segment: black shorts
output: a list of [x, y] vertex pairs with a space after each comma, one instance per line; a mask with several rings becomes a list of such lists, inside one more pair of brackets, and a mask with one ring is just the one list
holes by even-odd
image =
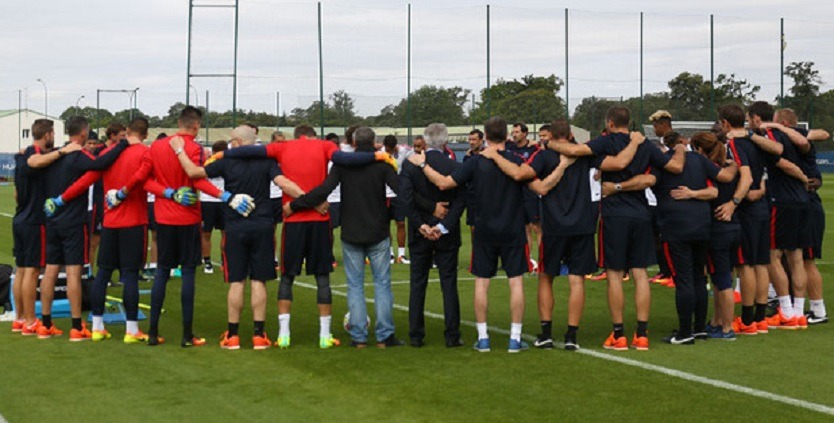
[[[724, 274], [731, 273], [735, 264], [737, 264], [741, 233], [741, 226], [713, 222], [713, 229], [710, 234], [709, 247], [707, 257], [707, 271], [712, 275]], [[719, 224], [720, 228], [716, 228]]]
[[386, 199], [386, 203], [388, 207], [389, 216], [389, 220], [392, 220], [396, 222], [404, 222], [406, 217], [404, 207], [398, 197], [392, 197]]
[[224, 231], [224, 211], [223, 207], [227, 206], [221, 202], [201, 202], [202, 226], [203, 232], [210, 232], [216, 229], [216, 230]]
[[276, 198], [269, 198], [271, 203], [273, 212], [273, 224], [276, 225], [283, 222], [283, 212], [282, 197], [278, 197]]
[[155, 231], [157, 228], [157, 224], [155, 219], [154, 206], [154, 202], [148, 202], [148, 230]]
[[271, 235], [272, 229], [271, 224], [269, 227], [255, 228], [231, 228], [226, 233], [222, 245], [223, 270], [226, 282], [240, 282], [249, 279], [265, 282], [276, 278], [276, 272], [274, 264], [274, 236]]
[[281, 261], [282, 275], [297, 276], [301, 274], [302, 265], [306, 260], [306, 275], [326, 275], [333, 271], [332, 239], [329, 221], [313, 221], [311, 222], [284, 222], [282, 233], [281, 248]]
[[809, 232], [810, 228], [809, 223], [809, 209], [808, 205], [787, 205], [781, 204], [777, 206], [774, 204], [771, 209], [770, 242], [770, 246], [771, 250], [795, 250], [810, 247], [812, 242]]
[[198, 266], [201, 262], [201, 231], [200, 224], [178, 226], [162, 224], [157, 224], [157, 239], [158, 265], [160, 268], [171, 269], [181, 266], [186, 268]]
[[100, 247], [98, 253], [97, 263], [99, 268], [110, 270], [131, 271], [138, 271], [144, 267], [147, 247], [147, 227], [143, 225], [121, 228], [102, 228]]
[[560, 274], [562, 264], [568, 265], [570, 275], [584, 275], [594, 273], [597, 269], [596, 258], [594, 248], [595, 243], [594, 234], [558, 236], [550, 236], [543, 234], [540, 246], [539, 266], [547, 275], [556, 276]]
[[508, 246], [477, 243], [472, 244], [472, 252], [470, 268], [470, 272], [475, 276], [481, 278], [491, 278], [496, 276], [498, 260], [500, 256], [502, 267], [508, 278], [520, 276], [527, 272], [532, 272], [532, 267], [529, 258], [529, 248], [526, 244], [522, 246]]
[[331, 228], [334, 229], [340, 227], [340, 223], [341, 219], [340, 208], [341, 204], [340, 202], [330, 203], [329, 210]]
[[822, 203], [812, 198], [809, 209], [808, 218], [808, 223], [807, 227], [809, 232], [809, 237], [811, 242], [811, 246], [803, 249], [803, 260], [822, 259], [822, 246], [825, 229], [825, 214]]
[[525, 224], [539, 223], [541, 214], [541, 200], [537, 197], [533, 198], [529, 198], [525, 196], [522, 202], [524, 210], [525, 218]]
[[64, 228], [59, 228], [47, 226], [46, 231], [46, 265], [83, 265], [89, 263], [89, 229], [87, 224], [77, 226]]
[[15, 258], [15, 265], [18, 267], [44, 267], [46, 263], [46, 240], [45, 225], [13, 224], [13, 254]]
[[738, 217], [741, 224], [741, 233], [740, 246], [736, 254], [733, 254], [734, 261], [734, 265], [770, 265], [770, 223], [767, 218], [761, 219], [751, 217], [744, 215]]
[[645, 219], [615, 216], [600, 218], [599, 267], [607, 269], [624, 271], [632, 268], [639, 269], [644, 269], [656, 263], [657, 259], [651, 220]]
[[103, 226], [103, 209], [98, 205], [94, 205], [90, 213], [90, 218], [89, 227], [91, 230], [91, 234], [100, 234]]

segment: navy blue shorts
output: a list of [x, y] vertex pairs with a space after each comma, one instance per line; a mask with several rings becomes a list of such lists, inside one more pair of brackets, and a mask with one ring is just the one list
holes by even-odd
[[473, 242], [470, 268], [470, 272], [475, 276], [479, 278], [491, 278], [496, 275], [498, 262], [500, 257], [502, 267], [508, 278], [521, 276], [525, 273], [533, 270], [529, 258], [529, 248], [526, 244], [521, 246], [509, 246], [486, 244]]
[[44, 267], [46, 263], [46, 231], [44, 225], [13, 224], [13, 254], [15, 258], [15, 265], [18, 267]]
[[160, 268], [171, 269], [181, 266], [186, 268], [198, 266], [201, 262], [201, 228], [200, 224], [178, 226], [162, 224], [157, 224], [157, 239], [158, 265]]
[[249, 279], [263, 282], [276, 279], [276, 272], [274, 264], [274, 237], [271, 233], [272, 225], [261, 228], [229, 228], [223, 239], [222, 250], [224, 277], [227, 282], [241, 282]]
[[644, 269], [656, 263], [657, 258], [651, 221], [647, 219], [615, 216], [600, 217], [599, 267], [613, 270]]
[[559, 236], [551, 236], [543, 234], [540, 246], [539, 267], [547, 274], [551, 276], [559, 276], [562, 264], [567, 265], [571, 275], [584, 275], [594, 273], [597, 269], [596, 258], [594, 248], [595, 243], [594, 234]]
[[733, 253], [734, 265], [770, 265], [770, 223], [767, 218], [759, 219], [740, 214], [739, 219], [741, 226], [741, 233], [740, 246], [736, 254]]
[[803, 259], [806, 260], [822, 259], [822, 246], [825, 229], [825, 212], [822, 203], [816, 199], [812, 199], [810, 203], [810, 207], [808, 215], [808, 225], [809, 237], [811, 241], [811, 246], [803, 249]]
[[[735, 261], [732, 256], [737, 256], [739, 249], [741, 233], [741, 226], [737, 224], [736, 225], [713, 222], [713, 229], [711, 233], [707, 258], [707, 269], [712, 278], [713, 283], [717, 289], [722, 290], [732, 287], [731, 281], [732, 279], [731, 275]], [[722, 286], [728, 283], [728, 279], [731, 283], [727, 286]], [[729, 279], [726, 275], [730, 275]]]
[[83, 265], [89, 263], [89, 239], [90, 233], [87, 224], [64, 228], [60, 227], [52, 227], [47, 224], [46, 231], [46, 265]]
[[101, 234], [101, 241], [98, 253], [97, 263], [99, 268], [110, 270], [131, 271], [138, 271], [144, 267], [147, 245], [147, 227], [143, 225], [123, 228], [103, 228]]
[[224, 203], [218, 202], [201, 202], [202, 227], [203, 232], [211, 232], [216, 229], [216, 230], [224, 231], [224, 207], [228, 207]]
[[269, 202], [270, 201], [272, 205], [273, 215], [273, 224], [276, 225], [283, 222], [283, 212], [282, 197], [278, 197], [276, 198], [270, 198]]
[[774, 204], [771, 209], [770, 242], [770, 250], [796, 250], [811, 247], [812, 242], [810, 234], [809, 209], [808, 205], [796, 205]]
[[388, 207], [389, 219], [398, 222], [404, 222], [406, 217], [405, 214], [406, 214], [405, 209], [398, 197], [392, 197], [386, 199], [386, 203]]
[[281, 261], [282, 275], [297, 276], [301, 274], [302, 264], [306, 263], [306, 275], [325, 275], [332, 272], [334, 259], [332, 252], [332, 239], [329, 221], [312, 221], [310, 222], [284, 222], [282, 231], [281, 250]]
[[525, 224], [538, 223], [540, 222], [541, 210], [541, 200], [537, 197], [531, 198], [525, 195], [522, 202], [524, 210], [525, 218]]
[[333, 229], [340, 227], [341, 217], [340, 209], [341, 204], [339, 201], [334, 203], [330, 203], [329, 209], [330, 221], [332, 230]]
[[155, 218], [154, 206], [154, 202], [148, 202], [148, 230], [155, 231], [157, 228], [157, 224]]

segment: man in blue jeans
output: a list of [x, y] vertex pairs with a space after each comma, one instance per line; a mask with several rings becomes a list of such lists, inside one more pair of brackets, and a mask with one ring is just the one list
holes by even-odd
[[[363, 167], [347, 167], [335, 164], [322, 184], [283, 207], [286, 216], [300, 210], [314, 207], [326, 200], [327, 195], [341, 183], [341, 234], [344, 266], [348, 287], [348, 306], [350, 313], [350, 324], [351, 346], [358, 348], [367, 348], [368, 330], [365, 326], [367, 315], [364, 292], [364, 258], [369, 259], [373, 275], [376, 313], [375, 335], [378, 348], [400, 346], [405, 343], [395, 337], [393, 317], [393, 296], [391, 291], [389, 222], [386, 204], [386, 185], [399, 194], [398, 175], [392, 166], [380, 161]], [[374, 152], [375, 131], [366, 127], [360, 127], [353, 134], [357, 152]]]

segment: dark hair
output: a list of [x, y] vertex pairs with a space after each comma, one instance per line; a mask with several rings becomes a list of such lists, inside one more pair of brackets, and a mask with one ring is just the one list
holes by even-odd
[[477, 129], [475, 129], [471, 131], [470, 130], [469, 135], [477, 135], [479, 139], [483, 139], [484, 138], [484, 134], [481, 130]]
[[328, 133], [325, 137], [325, 139], [330, 141], [334, 141], [338, 143], [339, 139], [338, 135], [332, 132], [330, 133]]
[[37, 140], [42, 138], [47, 135], [50, 131], [54, 130], [54, 122], [49, 119], [38, 119], [33, 122], [31, 129], [32, 134], [33, 138]]
[[487, 120], [484, 126], [484, 130], [487, 141], [498, 142], [502, 142], [506, 140], [507, 136], [507, 122], [502, 118], [497, 116], [491, 118]]
[[383, 144], [385, 148], [393, 148], [397, 146], [398, 142], [397, 137], [389, 134], [385, 136], [383, 140]]
[[317, 134], [315, 130], [311, 126], [302, 124], [298, 126], [294, 129], [294, 139], [298, 139], [303, 136], [310, 138], [315, 138]]
[[121, 124], [116, 122], [112, 122], [114, 123], [111, 123], [107, 126], [105, 134], [108, 139], [112, 136], [117, 134], [120, 132], [125, 131], [126, 128]]
[[167, 134], [164, 132], [162, 132], [157, 135], [156, 140], [162, 139], [167, 137]]
[[735, 104], [728, 104], [730, 105], [725, 105], [719, 108], [718, 113], [718, 117], [719, 121], [726, 120], [731, 127], [736, 128], [740, 128], [744, 127], [745, 115], [744, 110], [739, 106]]
[[653, 123], [655, 124], [666, 123], [671, 125], [672, 121], [672, 118], [667, 116], [660, 116], [662, 117], [658, 117]]
[[97, 142], [95, 143], [99, 143], [101, 142], [99, 139], [97, 132], [94, 131], [90, 129], [89, 131], [88, 129], [88, 135], [87, 140], [92, 140]]
[[86, 133], [89, 127], [89, 124], [86, 118], [82, 116], [73, 116], [67, 120], [66, 127], [67, 132], [69, 136], [76, 136], [81, 135]]
[[139, 135], [143, 138], [147, 137], [149, 125], [149, 123], [147, 119], [143, 117], [138, 117], [133, 119], [128, 126], [129, 132], [135, 133]]
[[251, 123], [244, 123], [244, 125], [249, 127], [255, 130], [255, 134], [257, 135], [259, 131], [259, 127]]
[[528, 133], [528, 128], [526, 124], [522, 122], [518, 122], [516, 123], [513, 124], [514, 129], [516, 127], [520, 128], [521, 132], [524, 133]]
[[614, 106], [609, 108], [606, 115], [606, 120], [611, 121], [615, 128], [621, 128], [628, 127], [630, 122], [630, 112], [628, 108], [621, 106]]
[[345, 132], [345, 139], [347, 143], [347, 144], [354, 145], [356, 144], [353, 140], [353, 134], [359, 127], [358, 125], [355, 125], [348, 127]]
[[561, 119], [557, 119], [552, 122], [549, 126], [549, 130], [553, 135], [555, 139], [570, 139], [571, 133], [571, 129], [570, 125], [567, 120]]
[[771, 105], [764, 101], [756, 101], [749, 106], [747, 110], [748, 115], [753, 116], [753, 115], [757, 116], [763, 120], [761, 121], [773, 121], [774, 109]]
[[423, 135], [415, 135], [414, 138], [414, 140], [419, 140], [417, 139], [423, 140], [425, 139]]
[[663, 137], [663, 143], [670, 149], [674, 148], [677, 145], [683, 142], [683, 138], [682, 135], [673, 131]]
[[704, 155], [714, 163], [723, 166], [726, 160], [726, 148], [724, 144], [720, 142], [715, 134], [711, 132], [702, 131], [694, 133], [690, 141], [691, 144], [694, 149], [700, 149]]
[[228, 145], [227, 141], [221, 140], [212, 144], [211, 151], [212, 149], [212, 153], [215, 153], [225, 151], [228, 149]]
[[541, 126], [540, 125], [539, 131], [550, 131], [551, 127], [551, 125], [549, 124], [545, 124]]
[[180, 113], [178, 121], [180, 125], [185, 127], [189, 127], [200, 124], [202, 119], [203, 114], [198, 108], [191, 106], [186, 106]]

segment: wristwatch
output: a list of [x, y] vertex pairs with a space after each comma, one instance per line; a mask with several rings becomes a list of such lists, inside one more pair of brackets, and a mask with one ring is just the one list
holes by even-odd
[[179, 148], [175, 150], [175, 155], [177, 155], [177, 156], [184, 151], [183, 148]]
[[419, 165], [420, 170], [421, 169], [424, 169], [426, 167], [427, 163], [425, 161], [423, 162]]
[[620, 183], [616, 183], [614, 187], [615, 191], [618, 192], [622, 191], [622, 185]]
[[737, 206], [741, 203], [742, 199], [737, 198], [733, 197], [735, 198], [732, 198], [732, 202]]
[[754, 132], [751, 128], [749, 131], [748, 129], [748, 138], [752, 138], [753, 134], [754, 136]]

